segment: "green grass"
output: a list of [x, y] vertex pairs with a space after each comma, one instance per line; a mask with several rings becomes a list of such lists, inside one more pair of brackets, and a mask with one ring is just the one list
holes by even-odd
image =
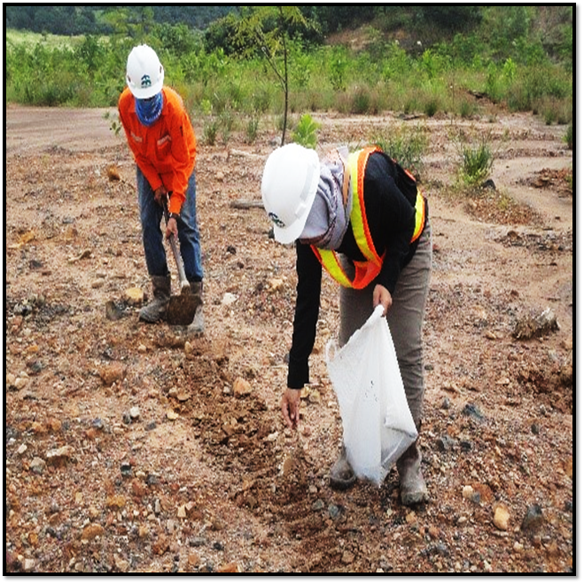
[[381, 149], [400, 164], [404, 168], [408, 169], [419, 180], [423, 171], [423, 158], [428, 148], [428, 140], [425, 127], [419, 126], [413, 128], [403, 125], [388, 128], [386, 132], [381, 134], [377, 134], [373, 136], [371, 142], [378, 145]]
[[32, 47], [42, 41], [47, 47], [52, 48], [73, 47], [81, 43], [84, 39], [84, 35], [74, 36], [69, 36], [37, 33], [29, 31], [23, 31], [10, 29], [6, 31], [5, 40], [6, 44], [10, 43]]
[[[572, 74], [568, 63], [559, 64], [550, 60], [529, 64], [516, 58], [490, 62], [479, 59], [454, 60], [436, 50], [428, 50], [417, 56], [411, 55], [393, 42], [379, 45], [380, 58], [340, 47], [324, 46], [311, 51], [298, 49], [290, 55], [289, 113], [300, 115], [310, 112], [334, 111], [349, 115], [375, 115], [387, 111], [431, 117], [442, 114], [470, 119], [484, 112], [482, 104], [469, 95], [473, 92], [485, 93], [492, 101], [511, 111], [533, 111], [549, 124], [567, 124], [572, 122]], [[7, 30], [5, 51], [6, 99], [13, 102], [35, 105], [65, 105], [81, 107], [109, 107], [115, 104], [124, 84], [125, 59], [129, 49], [137, 40], [158, 46], [162, 41], [151, 37], [136, 39], [117, 37], [68, 37]], [[243, 120], [255, 113], [278, 115], [283, 113], [283, 93], [281, 85], [261, 58], [245, 59], [227, 56], [219, 52], [208, 53], [200, 47], [185, 52], [173, 52], [171, 48], [160, 48], [167, 84], [177, 88], [192, 111], [199, 114], [201, 102], [211, 102], [214, 117], [226, 111]], [[227, 140], [231, 130], [229, 119], [224, 119], [216, 131]]]
[[461, 144], [460, 151], [460, 155], [461, 159], [460, 163], [459, 176], [463, 183], [469, 186], [475, 187], [481, 185], [488, 177], [492, 168], [494, 160], [493, 152], [490, 144], [487, 138], [481, 138], [477, 144]]

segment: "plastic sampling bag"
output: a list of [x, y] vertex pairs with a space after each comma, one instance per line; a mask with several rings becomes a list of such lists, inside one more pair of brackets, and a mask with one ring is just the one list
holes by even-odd
[[408, 405], [391, 334], [386, 320], [383, 316], [383, 307], [379, 304], [363, 326], [355, 332], [340, 350], [335, 340], [329, 340], [326, 349], [326, 362], [332, 384], [338, 399], [343, 428], [343, 436], [348, 460], [357, 476], [381, 485], [392, 465], [417, 438], [417, 430]]

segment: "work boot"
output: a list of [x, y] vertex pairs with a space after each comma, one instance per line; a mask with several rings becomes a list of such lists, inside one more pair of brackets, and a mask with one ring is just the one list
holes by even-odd
[[402, 455], [398, 460], [396, 464], [399, 476], [401, 501], [403, 505], [410, 506], [429, 501], [429, 495], [421, 470], [421, 454], [418, 448], [416, 440]]
[[357, 479], [357, 478], [348, 460], [347, 459], [345, 446], [343, 445], [336, 461], [330, 471], [330, 484], [333, 489], [342, 491], [348, 489], [354, 485]]
[[171, 287], [171, 280], [170, 276], [152, 276], [153, 300], [141, 309], [139, 315], [139, 319], [150, 323], [154, 323], [164, 318], [167, 310], [170, 299]]
[[198, 335], [203, 334], [204, 330], [203, 298], [202, 291], [203, 293], [203, 285], [202, 281], [190, 283], [192, 294], [195, 296], [197, 305], [192, 323], [188, 326], [187, 333], [189, 334]]

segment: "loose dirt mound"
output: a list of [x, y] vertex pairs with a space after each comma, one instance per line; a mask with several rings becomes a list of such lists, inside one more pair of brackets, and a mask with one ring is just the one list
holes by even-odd
[[555, 170], [546, 168], [539, 171], [536, 176], [530, 179], [526, 179], [528, 184], [536, 188], [554, 189], [560, 196], [572, 196], [572, 170], [566, 169]]
[[[401, 507], [395, 468], [380, 488], [361, 482], [344, 494], [331, 490], [327, 475], [343, 437], [339, 409], [323, 363], [324, 346], [338, 329], [338, 293], [329, 278], [324, 280], [316, 346], [311, 361], [311, 383], [303, 392], [299, 432], [284, 428], [278, 404], [285, 383], [296, 287], [294, 248], [274, 243], [264, 211], [259, 207], [261, 172], [274, 135], [266, 128], [253, 146], [235, 133], [228, 146], [199, 146], [197, 165], [198, 210], [204, 255], [206, 333], [202, 339], [187, 339], [184, 328], [138, 322], [141, 297], [150, 295], [138, 217], [134, 167], [126, 145], [110, 131], [102, 110], [7, 108], [6, 245], [5, 327], [6, 331], [5, 475], [7, 572], [81, 573], [86, 572], [363, 572], [426, 573], [571, 572], [573, 563], [572, 196], [566, 189], [572, 159], [562, 140], [565, 129], [545, 126], [532, 116], [500, 116], [496, 123], [474, 119], [458, 125], [504, 139], [491, 177], [495, 186], [463, 201], [450, 186], [455, 175], [455, 150], [448, 138], [452, 120], [424, 120], [433, 148], [428, 157], [423, 186], [430, 203], [435, 255], [424, 333], [427, 395], [420, 443], [432, 501], [415, 509]], [[322, 151], [341, 143], [362, 144], [394, 125], [421, 124], [388, 116], [349, 118], [320, 114]], [[558, 325], [517, 336], [518, 326], [545, 312]]]

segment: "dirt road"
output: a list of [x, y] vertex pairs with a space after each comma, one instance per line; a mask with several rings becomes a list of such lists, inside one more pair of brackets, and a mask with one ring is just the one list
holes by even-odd
[[[236, 209], [234, 201], [258, 201], [262, 168], [274, 134], [268, 119], [254, 145], [235, 132], [226, 146], [199, 145], [197, 164], [198, 206], [204, 254], [207, 331], [203, 340], [186, 342], [182, 329], [140, 323], [124, 292], [133, 287], [150, 292], [143, 254], [131, 157], [122, 137], [113, 133], [103, 111], [8, 107], [6, 114], [6, 527], [7, 570], [35, 572], [347, 572], [428, 573], [571, 572], [573, 564], [572, 422], [573, 212], [570, 182], [572, 156], [562, 139], [566, 128], [546, 126], [534, 116], [497, 114], [496, 120], [402, 120], [392, 116], [348, 118], [319, 114], [321, 150], [340, 143], [365, 144], [377, 130], [421, 124], [431, 141], [422, 183], [430, 202], [435, 254], [425, 330], [427, 398], [421, 445], [432, 502], [413, 511], [400, 506], [394, 469], [381, 489], [363, 482], [344, 494], [330, 490], [327, 473], [343, 437], [338, 408], [324, 365], [324, 346], [338, 328], [337, 291], [326, 279], [316, 346], [311, 362], [311, 385], [304, 390], [300, 433], [285, 430], [279, 414], [279, 395], [284, 388], [295, 293], [294, 251], [269, 239], [269, 224], [262, 209]], [[455, 189], [456, 145], [451, 138], [454, 123], [457, 130], [488, 133], [499, 151], [491, 177], [497, 189], [477, 198], [462, 198]], [[560, 327], [529, 339], [514, 338], [517, 322], [550, 308]], [[195, 119], [196, 135], [204, 133]]]

